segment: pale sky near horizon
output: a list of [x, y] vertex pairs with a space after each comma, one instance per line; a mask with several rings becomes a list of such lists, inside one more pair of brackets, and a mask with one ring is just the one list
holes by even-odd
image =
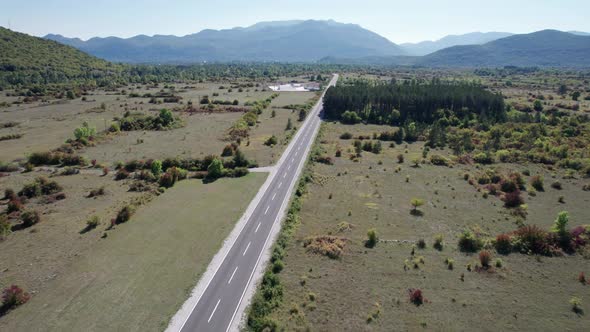
[[38, 36], [52, 33], [85, 39], [96, 36], [103, 37], [109, 36], [128, 37], [140, 34], [151, 35], [157, 34], [182, 36], [206, 29], [224, 29], [239, 26], [248, 26], [258, 22], [297, 19], [333, 19], [338, 22], [358, 24], [387, 38], [396, 43], [435, 40], [450, 34], [459, 34], [477, 31], [499, 31], [517, 33], [526, 33], [551, 28], [565, 31], [572, 30], [590, 32], [590, 0], [491, 0], [487, 1], [465, 0], [417, 0], [409, 1], [387, 0], [300, 0], [296, 1], [274, 0], [249, 0], [245, 1], [229, 0], [203, 1], [191, 0], [97, 0], [90, 2], [79, 0], [0, 0], [0, 26], [10, 27], [14, 30]]

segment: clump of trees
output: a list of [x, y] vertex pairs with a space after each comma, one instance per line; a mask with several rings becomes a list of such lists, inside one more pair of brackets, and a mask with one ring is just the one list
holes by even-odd
[[499, 94], [491, 93], [478, 84], [444, 82], [434, 78], [430, 83], [419, 83], [415, 81], [406, 81], [402, 84], [377, 82], [356, 81], [352, 84], [342, 84], [328, 89], [324, 98], [324, 111], [328, 118], [340, 120], [345, 123], [357, 123], [361, 121], [369, 123], [397, 125], [413, 122], [431, 124], [438, 122], [441, 126], [458, 125], [462, 122], [476, 119], [481, 123], [494, 123], [504, 121], [507, 117], [503, 97]]
[[118, 119], [118, 123], [120, 130], [124, 131], [147, 130], [164, 130], [176, 128], [182, 126], [182, 121], [174, 116], [170, 110], [166, 109], [162, 109], [157, 116], [148, 115], [141, 113], [133, 113], [129, 112], [125, 113], [124, 118]]

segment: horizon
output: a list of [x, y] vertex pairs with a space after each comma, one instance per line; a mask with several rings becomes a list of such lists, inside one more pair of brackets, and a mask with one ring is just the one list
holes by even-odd
[[[223, 1], [223, 17], [213, 14], [219, 10], [220, 2], [191, 3], [185, 0], [176, 1], [172, 4], [158, 0], [119, 2], [104, 0], [94, 5], [58, 0], [50, 4], [34, 0], [7, 4], [5, 9], [0, 15], [0, 25], [12, 30], [40, 37], [50, 34], [58, 34], [66, 37], [87, 40], [94, 37], [111, 37], [128, 38], [140, 35], [162, 35], [185, 36], [208, 29], [219, 30], [250, 26], [262, 22], [301, 20], [332, 20], [342, 23], [355, 24], [376, 33], [397, 44], [435, 41], [449, 35], [459, 35], [475, 32], [507, 32], [517, 34], [529, 33], [547, 29], [590, 32], [590, 25], [583, 15], [590, 9], [590, 4], [580, 0], [570, 0], [539, 6], [538, 1], [526, 0], [517, 4], [504, 0], [485, 5], [475, 4], [466, 0], [455, 0], [452, 5], [427, 0], [410, 4], [380, 0], [370, 1], [370, 5], [360, 6], [351, 0], [340, 1], [336, 7], [333, 1], [318, 3], [308, 0], [302, 0], [297, 3], [278, 4], [268, 0], [254, 0], [246, 4], [229, 0]], [[178, 8], [174, 11], [162, 10], [162, 6]], [[376, 6], [384, 9], [378, 12], [373, 11]], [[535, 9], [534, 15], [530, 15], [530, 7]], [[480, 16], [485, 11], [485, 17]]]

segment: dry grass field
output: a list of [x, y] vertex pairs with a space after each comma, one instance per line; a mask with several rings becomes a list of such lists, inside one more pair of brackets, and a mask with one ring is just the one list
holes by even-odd
[[[422, 154], [423, 143], [403, 144], [390, 148], [386, 142], [380, 155], [364, 151], [358, 162], [348, 159], [349, 154], [354, 153], [352, 141], [339, 139], [341, 133], [350, 132], [355, 136], [390, 130], [385, 126], [326, 123], [320, 142], [325, 155], [333, 157], [337, 149], [342, 149], [342, 157], [335, 159], [334, 165], [314, 164], [311, 169], [314, 179], [304, 197], [301, 213], [301, 224], [293, 236], [284, 259], [285, 268], [280, 274], [285, 294], [281, 306], [270, 316], [287, 330], [389, 331], [394, 330], [469, 330], [476, 326], [482, 330], [560, 330], [583, 331], [590, 323], [589, 316], [573, 313], [569, 301], [573, 295], [588, 300], [589, 288], [577, 281], [578, 273], [590, 270], [590, 261], [580, 255], [560, 257], [544, 257], [514, 253], [505, 256], [493, 253], [493, 260], [502, 259], [502, 266], [476, 272], [477, 254], [460, 253], [457, 245], [459, 236], [465, 228], [490, 236], [516, 229], [516, 218], [509, 213], [499, 198], [490, 195], [486, 198], [464, 179], [464, 173], [479, 174], [485, 167], [468, 166], [457, 164], [451, 167], [422, 164], [415, 168], [411, 161]], [[529, 212], [525, 223], [549, 229], [560, 211], [569, 210], [571, 227], [588, 223], [590, 194], [581, 188], [588, 180], [562, 179], [562, 172], [550, 172], [534, 165], [495, 164], [490, 166], [500, 170], [530, 170], [531, 175], [544, 174], [547, 188], [550, 181], [559, 180], [564, 185], [562, 190], [549, 188], [533, 197], [526, 194], [525, 201]], [[308, 240], [324, 236], [336, 236], [345, 242], [342, 256], [335, 260], [313, 252], [305, 246]], [[408, 291], [411, 287], [421, 289], [427, 302], [418, 307], [409, 301]], [[374, 248], [365, 247], [368, 229], [375, 229], [380, 240]], [[419, 198], [425, 200], [420, 216], [411, 213], [411, 198]], [[441, 234], [444, 240], [442, 250], [433, 249], [434, 237]], [[431, 150], [429, 154], [451, 155], [446, 151]], [[427, 247], [420, 249], [417, 242], [423, 238]], [[448, 269], [446, 259], [453, 259], [453, 270]], [[404, 163], [398, 163], [398, 154], [404, 155]], [[565, 196], [564, 204], [558, 202], [559, 196]]]

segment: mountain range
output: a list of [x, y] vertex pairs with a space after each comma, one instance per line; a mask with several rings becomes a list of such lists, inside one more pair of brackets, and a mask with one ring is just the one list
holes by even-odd
[[332, 21], [320, 21], [309, 20], [299, 21], [262, 22], [249, 27], [220, 30], [204, 30], [197, 33], [181, 37], [157, 35], [150, 37], [141, 35], [125, 39], [116, 37], [94, 38], [84, 41], [77, 38], [67, 38], [60, 35], [48, 35], [44, 37], [71, 46], [98, 57], [115, 62], [142, 63], [182, 63], [242, 61], [251, 61], [312, 62], [328, 55], [336, 55], [348, 57], [399, 55], [404, 54], [402, 48], [383, 37], [357, 25], [339, 23]]

